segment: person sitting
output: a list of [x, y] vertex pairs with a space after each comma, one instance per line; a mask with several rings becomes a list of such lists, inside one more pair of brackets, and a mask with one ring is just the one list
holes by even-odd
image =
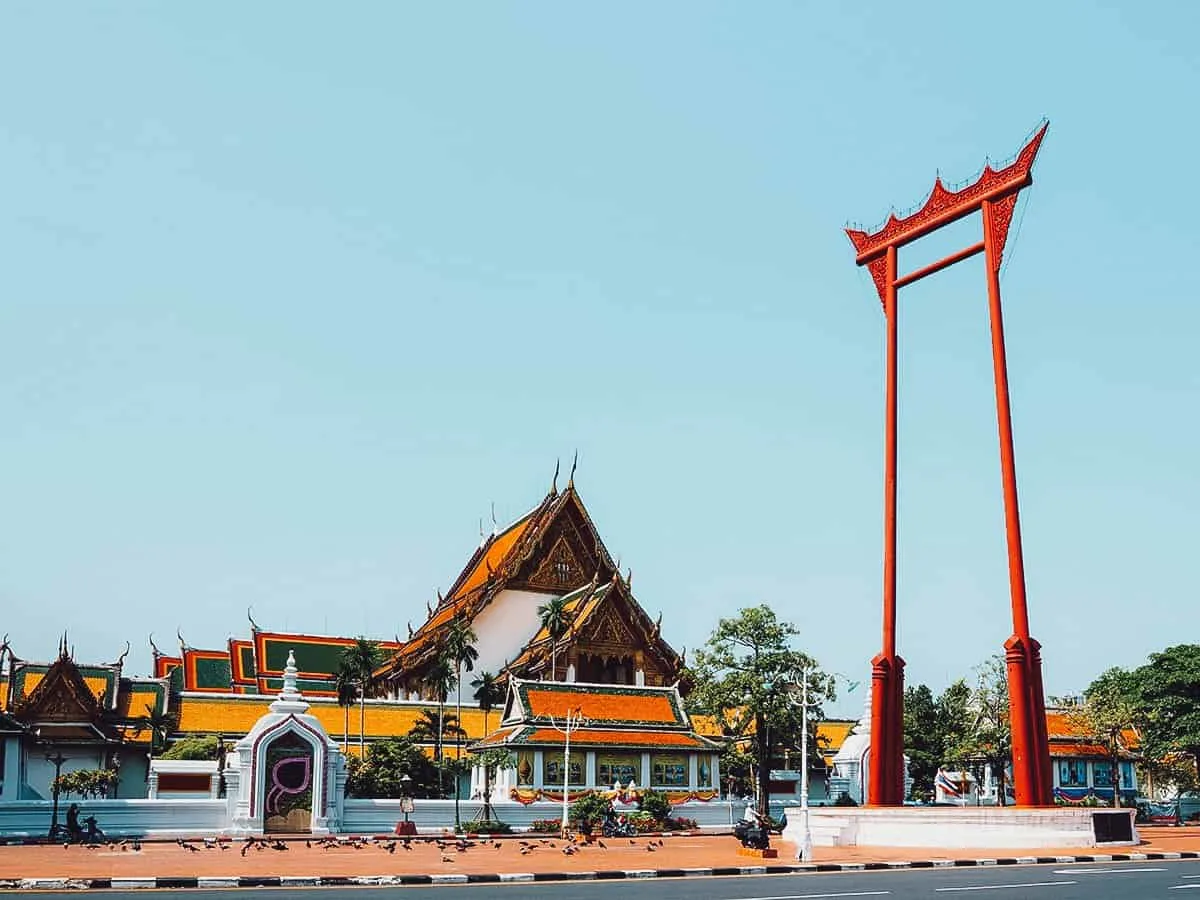
[[82, 840], [84, 833], [79, 821], [79, 816], [80, 812], [78, 804], [72, 803], [67, 810], [66, 819], [66, 831], [69, 840], [73, 842]]
[[86, 828], [86, 839], [89, 844], [93, 844], [105, 840], [105, 836], [103, 832], [98, 826], [95, 816], [89, 816], [84, 821]]

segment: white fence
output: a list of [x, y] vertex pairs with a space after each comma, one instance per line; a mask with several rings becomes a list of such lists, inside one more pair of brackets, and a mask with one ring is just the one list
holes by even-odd
[[[161, 800], [138, 799], [130, 800], [109, 799], [105, 800], [78, 800], [81, 824], [88, 816], [95, 816], [99, 828], [109, 837], [142, 836], [177, 836], [220, 833], [227, 825], [228, 806], [225, 800], [203, 800], [183, 799]], [[41, 837], [48, 833], [52, 817], [52, 801], [15, 801], [0, 803], [0, 836], [8, 838]], [[67, 809], [72, 801], [59, 800], [58, 823], [65, 825]]]
[[[80, 821], [95, 815], [98, 826], [108, 837], [172, 837], [223, 833], [229, 826], [229, 808], [226, 800], [193, 799], [123, 800], [79, 800]], [[390, 834], [404, 818], [400, 800], [348, 799], [344, 803], [344, 817], [338, 832], [345, 834]], [[50, 829], [52, 803], [48, 801], [17, 801], [0, 803], [0, 838], [44, 837]], [[731, 821], [742, 818], [745, 801], [688, 802], [674, 807], [674, 814], [695, 820], [703, 830], [714, 831], [728, 829]], [[540, 802], [524, 805], [512, 801], [492, 804], [492, 817], [511, 825], [515, 831], [527, 830], [534, 820], [560, 818], [562, 803]], [[421, 833], [437, 833], [454, 827], [454, 800], [416, 800], [409, 818]], [[462, 800], [459, 807], [460, 821], [464, 824], [482, 817], [482, 802]], [[63, 799], [59, 805], [59, 824], [65, 824], [67, 809], [71, 801]]]

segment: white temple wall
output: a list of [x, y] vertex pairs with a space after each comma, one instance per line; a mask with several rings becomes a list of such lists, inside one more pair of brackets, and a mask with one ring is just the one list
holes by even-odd
[[476, 649], [480, 653], [474, 671], [500, 672], [506, 662], [516, 658], [529, 640], [541, 628], [537, 608], [555, 597], [551, 594], [512, 590], [503, 590], [473, 620], [472, 627], [477, 637]]

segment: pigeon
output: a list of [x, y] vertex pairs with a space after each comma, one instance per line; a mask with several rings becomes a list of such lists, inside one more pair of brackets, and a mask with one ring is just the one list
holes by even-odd
[[607, 849], [607, 845], [601, 840], [598, 840], [597, 843], [599, 847], [603, 849]]
[[310, 839], [306, 839], [305, 843], [307, 848], [311, 848], [312, 844]]
[[396, 847], [395, 842], [389, 844], [386, 849], [389, 854], [394, 854]]
[[647, 845], [646, 849], [650, 852], [656, 852], [656, 848], [652, 843]]
[[660, 838], [658, 841], [658, 846], [661, 847], [665, 846], [663, 840]]
[[442, 855], [441, 860], [444, 863], [453, 862], [454, 858]]

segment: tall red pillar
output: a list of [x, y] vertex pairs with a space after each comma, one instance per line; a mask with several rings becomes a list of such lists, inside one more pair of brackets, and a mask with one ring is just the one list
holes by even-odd
[[[856, 264], [868, 267], [883, 305], [887, 323], [884, 532], [883, 649], [872, 661], [871, 752], [867, 801], [872, 805], [898, 805], [903, 802], [903, 660], [896, 654], [897, 394], [898, 289], [982, 252], [986, 263], [1009, 569], [1013, 633], [1004, 646], [1009, 683], [1015, 793], [1018, 805], [1050, 805], [1053, 797], [1042, 682], [1040, 645], [1030, 635], [1026, 600], [1003, 326], [998, 273], [1018, 193], [1032, 183], [1031, 169], [1049, 124], [1044, 122], [1009, 165], [995, 170], [988, 164], [976, 181], [952, 192], [938, 179], [922, 208], [902, 219], [893, 214], [875, 233], [851, 228], [846, 231], [857, 252]], [[911, 273], [898, 276], [897, 249], [977, 211], [982, 213], [984, 235], [981, 241]]]

